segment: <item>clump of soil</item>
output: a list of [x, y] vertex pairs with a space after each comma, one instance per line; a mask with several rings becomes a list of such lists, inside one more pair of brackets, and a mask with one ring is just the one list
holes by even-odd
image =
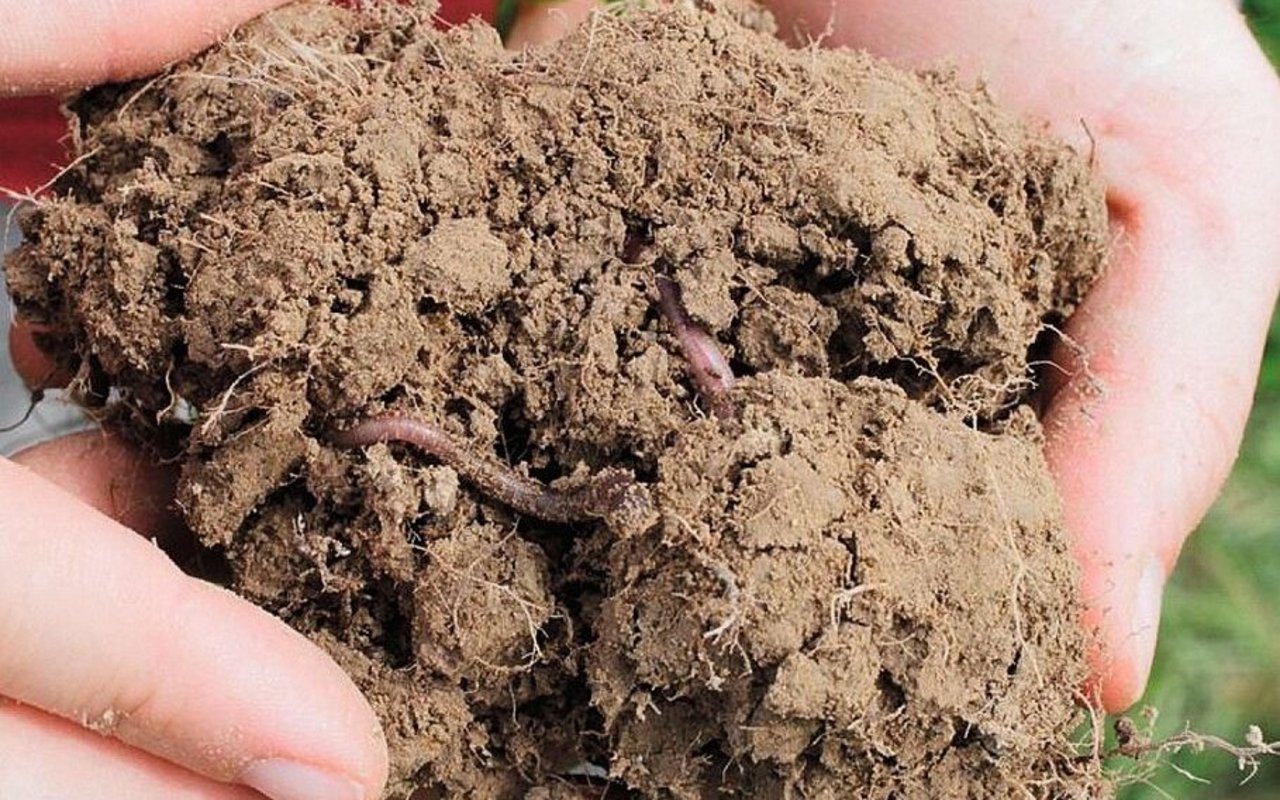
[[[611, 797], [1091, 797], [1103, 790], [1094, 763], [1077, 760], [1068, 742], [1083, 664], [1071, 562], [1029, 399], [1028, 352], [1046, 326], [1068, 314], [1099, 270], [1106, 233], [1102, 198], [1082, 160], [945, 76], [904, 74], [856, 52], [791, 51], [724, 9], [665, 8], [597, 18], [556, 48], [511, 56], [488, 28], [432, 29], [427, 6], [358, 12], [305, 3], [266, 16], [210, 52], [148, 81], [90, 91], [69, 104], [80, 161], [23, 224], [29, 241], [9, 263], [11, 287], [24, 315], [53, 326], [52, 342], [78, 370], [77, 391], [144, 439], [184, 436], [180, 505], [195, 533], [225, 558], [232, 586], [323, 644], [380, 709], [393, 752], [394, 792], [432, 796], [565, 798], [609, 782]], [[420, 418], [469, 454], [570, 491], [604, 470], [628, 470], [629, 510], [551, 522], [519, 513], [454, 462], [402, 443], [342, 448], [335, 434], [386, 412]], [[669, 318], [658, 311], [659, 281], [672, 280], [697, 331], [711, 337], [737, 374], [728, 415], [710, 415]]]

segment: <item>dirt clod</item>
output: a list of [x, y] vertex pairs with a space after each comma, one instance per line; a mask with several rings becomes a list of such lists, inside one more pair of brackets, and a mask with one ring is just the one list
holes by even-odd
[[[1105, 791], [1095, 765], [1077, 760], [1069, 741], [1083, 667], [1072, 563], [1030, 408], [1029, 349], [1072, 310], [1099, 271], [1106, 234], [1104, 204], [1083, 160], [945, 76], [904, 74], [859, 53], [788, 49], [721, 9], [676, 7], [599, 16], [557, 47], [513, 56], [482, 26], [435, 31], [426, 5], [353, 11], [305, 2], [267, 15], [216, 48], [151, 80], [90, 90], [68, 105], [77, 148], [87, 155], [23, 221], [28, 241], [7, 265], [22, 314], [49, 325], [86, 398], [114, 387], [111, 415], [144, 440], [178, 431], [186, 438], [178, 503], [201, 540], [225, 558], [232, 586], [325, 646], [370, 696], [388, 731], [396, 796], [527, 798], [589, 796], [801, 798], [1094, 797]], [[573, 491], [600, 475], [627, 475], [644, 499], [575, 516], [528, 516], [456, 461], [382, 436], [345, 448], [333, 433], [391, 416], [418, 420], [518, 485]], [[689, 346], [733, 370], [731, 413], [711, 408], [711, 378], [690, 372]], [[677, 299], [694, 339], [682, 342], [663, 300]]]

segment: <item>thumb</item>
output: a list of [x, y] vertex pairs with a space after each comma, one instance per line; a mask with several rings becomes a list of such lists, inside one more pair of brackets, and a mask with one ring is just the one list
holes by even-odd
[[[83, 500], [144, 525], [155, 518], [121, 496], [164, 489], [163, 475], [143, 464], [135, 481], [121, 475], [138, 456], [105, 438], [95, 448], [84, 435], [19, 454], [16, 461], [0, 460], [0, 491], [7, 500], [0, 509], [0, 623], [5, 645], [0, 651], [0, 695], [81, 724], [91, 721], [124, 743], [216, 781], [241, 783], [275, 800], [356, 800], [380, 796], [387, 774], [386, 743], [374, 713], [346, 674], [312, 643], [274, 617], [226, 591], [184, 575], [155, 545], [88, 507]], [[53, 472], [62, 488], [41, 478], [41, 471]]]
[[[1276, 287], [1275, 265], [1280, 264], [1280, 240], [1256, 228], [1226, 236], [1197, 209], [1161, 192], [1144, 193], [1129, 204], [1123, 187], [1112, 188], [1112, 216], [1122, 234], [1113, 263], [1066, 328], [1069, 342], [1054, 359], [1074, 376], [1051, 399], [1045, 415], [1047, 457], [1064, 501], [1067, 525], [1081, 570], [1086, 629], [1094, 635], [1091, 663], [1095, 696], [1108, 711], [1125, 708], [1141, 697], [1154, 653], [1163, 587], [1184, 540], [1212, 502], [1233, 464], [1249, 409]], [[1230, 279], [1213, 268], [1215, 264], [1234, 268]], [[1255, 195], [1261, 207], [1261, 197], [1280, 188], [1280, 182]]]

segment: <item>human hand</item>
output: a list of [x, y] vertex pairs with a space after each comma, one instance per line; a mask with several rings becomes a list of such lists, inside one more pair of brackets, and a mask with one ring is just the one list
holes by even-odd
[[[261, 792], [277, 800], [355, 800], [379, 797], [386, 777], [386, 749], [376, 717], [347, 676], [318, 649], [278, 620], [228, 592], [186, 576], [144, 536], [161, 536], [169, 521], [165, 512], [174, 477], [109, 435], [93, 433], [58, 439], [0, 464], [0, 797], [104, 797], [207, 800], [250, 800]], [[282, 0], [252, 0], [110, 3], [63, 0], [55, 3], [13, 4], [0, 31], [0, 95], [55, 91], [146, 73], [208, 44], [224, 31]], [[48, 365], [21, 330], [11, 338], [16, 365], [33, 382], [48, 378]]]
[[[1267, 219], [1280, 205], [1280, 85], [1232, 3], [1189, 0], [1152, 4], [1137, 0], [1084, 4], [1061, 0], [962, 0], [946, 3], [917, 0], [768, 0], [784, 34], [865, 49], [908, 68], [955, 66], [965, 78], [984, 78], [998, 101], [1048, 124], [1053, 133], [1093, 156], [1108, 187], [1108, 204], [1117, 242], [1107, 271], [1066, 327], [1072, 346], [1060, 346], [1054, 358], [1069, 378], [1052, 375], [1044, 393], [1048, 459], [1060, 490], [1076, 557], [1082, 566], [1086, 629], [1098, 634], [1090, 655], [1093, 679], [1088, 691], [1108, 710], [1124, 709], [1142, 695], [1154, 651], [1163, 585], [1184, 541], [1216, 495], [1234, 460], [1248, 414], [1269, 319], [1280, 282], [1280, 228]], [[573, 0], [556, 6], [528, 5], [513, 27], [508, 43], [520, 45], [555, 39], [591, 11], [594, 0]]]
[[1048, 390], [1045, 413], [1047, 456], [1058, 484], [1083, 577], [1086, 627], [1100, 634], [1090, 659], [1102, 703], [1109, 710], [1125, 709], [1142, 695], [1154, 650], [1163, 585], [1184, 540], [1214, 499], [1234, 460], [1249, 410], [1268, 324], [1280, 282], [1280, 229], [1263, 221], [1280, 203], [1280, 84], [1232, 3], [1180, 0], [1154, 5], [1133, 0], [1098, 4], [1017, 0], [930, 3], [919, 0], [866, 0], [833, 6], [826, 0], [778, 0], [781, 29], [822, 33], [830, 20], [833, 42], [860, 46], [912, 67], [951, 62], [967, 76], [984, 76], [998, 99], [1048, 124], [1054, 133], [1093, 156], [1108, 187], [1108, 204], [1117, 241], [1108, 269], [1065, 330], [1075, 346], [1059, 346], [1055, 359], [1071, 377]]

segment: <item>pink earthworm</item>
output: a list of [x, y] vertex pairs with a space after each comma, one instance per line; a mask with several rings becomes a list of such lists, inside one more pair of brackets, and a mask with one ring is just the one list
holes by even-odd
[[406, 415], [388, 414], [357, 422], [354, 426], [334, 433], [331, 438], [332, 443], [343, 448], [361, 448], [377, 443], [403, 442], [420, 448], [454, 469], [460, 476], [485, 494], [523, 514], [550, 522], [567, 523], [602, 518], [622, 506], [636, 480], [631, 472], [616, 468], [604, 468], [579, 487], [561, 492], [514, 470], [511, 466], [479, 455], [460, 446], [438, 426]]
[[681, 300], [681, 289], [675, 281], [665, 275], [658, 275], [657, 280], [659, 310], [672, 327], [685, 358], [689, 364], [691, 376], [697, 389], [714, 415], [721, 419], [729, 419], [737, 415], [729, 395], [735, 381], [732, 370], [713, 337], [700, 328], [690, 317]]

